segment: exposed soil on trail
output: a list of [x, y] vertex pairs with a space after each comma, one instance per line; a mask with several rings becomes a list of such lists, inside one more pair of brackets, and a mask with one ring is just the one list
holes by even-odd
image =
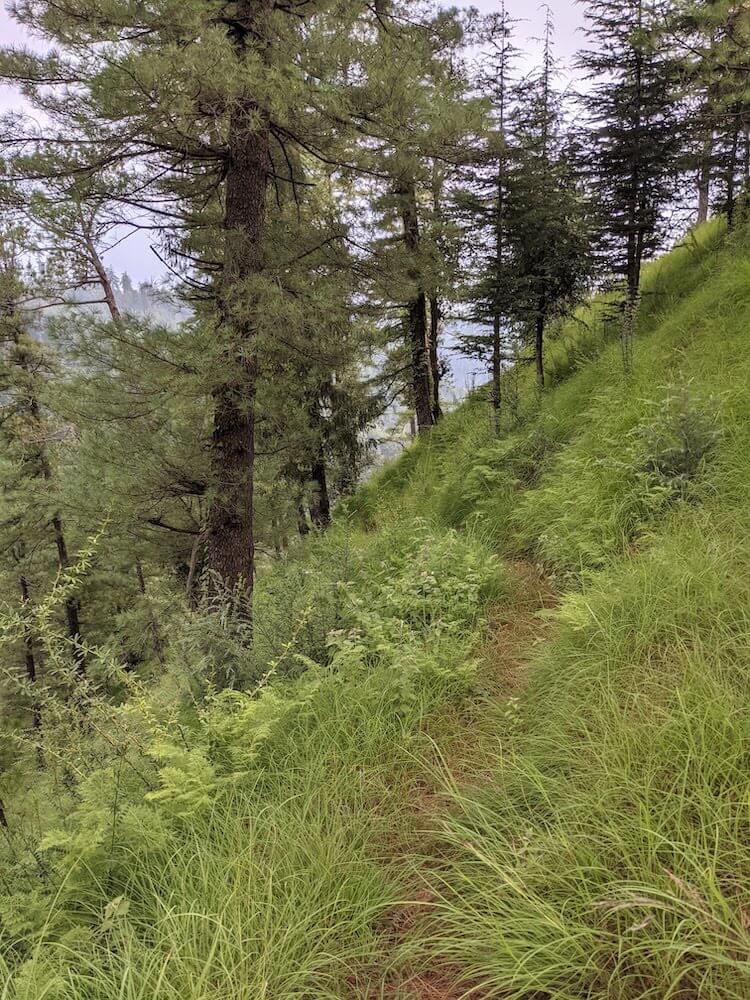
[[[491, 749], [498, 744], [499, 716], [522, 691], [537, 647], [549, 637], [554, 624], [552, 612], [560, 601], [551, 583], [534, 563], [519, 560], [510, 564], [513, 580], [512, 598], [495, 608], [490, 617], [487, 640], [479, 652], [480, 665], [477, 696], [470, 705], [457, 710], [447, 723], [441, 719], [439, 771], [459, 787], [480, 787], [492, 778]], [[428, 884], [428, 873], [440, 867], [440, 856], [444, 848], [440, 837], [441, 823], [451, 807], [450, 797], [436, 774], [427, 771], [415, 777], [411, 808], [417, 840], [407, 848], [414, 864], [414, 891], [409, 902], [397, 907], [384, 921], [394, 955], [427, 928], [436, 900]], [[464, 977], [447, 963], [433, 970], [403, 968], [397, 977], [384, 976], [374, 991], [372, 987], [354, 995], [370, 1000], [483, 1000], [482, 990], [467, 985]]]

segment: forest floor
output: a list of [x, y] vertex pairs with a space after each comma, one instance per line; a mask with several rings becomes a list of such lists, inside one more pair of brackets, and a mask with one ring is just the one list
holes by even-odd
[[438, 721], [439, 731], [427, 731], [434, 750], [432, 758], [420, 760], [414, 776], [413, 804], [406, 841], [391, 847], [393, 864], [409, 871], [410, 898], [386, 917], [393, 948], [386, 967], [373, 975], [364, 994], [368, 1000], [460, 1000], [465, 996], [481, 997], [481, 992], [459, 984], [459, 970], [451, 970], [449, 963], [431, 962], [427, 969], [419, 963], [420, 939], [430, 934], [436, 902], [434, 884], [446, 847], [442, 834], [444, 821], [452, 805], [452, 791], [480, 790], [491, 778], [490, 764], [498, 744], [499, 718], [513, 710], [514, 701], [522, 693], [537, 646], [549, 639], [554, 626], [553, 610], [559, 605], [559, 595], [550, 579], [532, 562], [519, 559], [510, 564], [513, 580], [512, 597], [493, 608], [488, 623], [486, 640], [478, 652], [480, 665], [477, 680], [477, 696], [469, 705]]

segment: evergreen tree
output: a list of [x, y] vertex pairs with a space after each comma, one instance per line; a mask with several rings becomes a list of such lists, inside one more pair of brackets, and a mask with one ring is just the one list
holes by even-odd
[[439, 416], [439, 364], [436, 341], [440, 310], [438, 290], [451, 286], [451, 252], [445, 222], [441, 217], [441, 172], [463, 162], [478, 122], [475, 105], [466, 100], [464, 79], [455, 57], [464, 30], [455, 12], [447, 11], [430, 18], [422, 8], [387, 2], [379, 4], [379, 28], [366, 62], [370, 68], [374, 106], [378, 109], [370, 126], [370, 142], [364, 148], [370, 155], [371, 170], [381, 182], [371, 196], [376, 213], [376, 232], [370, 240], [376, 256], [371, 269], [374, 297], [379, 300], [388, 320], [384, 340], [401, 340], [405, 346], [395, 356], [395, 372], [408, 372], [408, 398], [415, 411], [418, 432], [428, 431]]
[[159, 220], [174, 265], [188, 272], [212, 325], [222, 360], [212, 373], [213, 426], [209, 447], [210, 497], [205, 534], [208, 566], [218, 586], [232, 590], [242, 582], [250, 597], [255, 569], [254, 497], [259, 353], [277, 330], [278, 285], [265, 275], [269, 191], [297, 193], [306, 182], [304, 160], [347, 161], [342, 139], [348, 108], [339, 88], [320, 86], [321, 73], [334, 83], [350, 59], [350, 31], [368, 11], [367, 3], [315, 3], [293, 8], [270, 0], [239, 0], [216, 7], [199, 0], [134, 6], [127, 0], [113, 0], [104, 7], [93, 0], [24, 0], [16, 5], [17, 17], [58, 47], [45, 55], [7, 50], [1, 63], [4, 79], [19, 84], [47, 121], [42, 137], [17, 131], [18, 145], [34, 154], [16, 159], [16, 169], [30, 177], [58, 176], [64, 159], [68, 175], [100, 176], [106, 168], [117, 170], [119, 203]]
[[750, 19], [743, 5], [725, 0], [698, 4], [677, 2], [670, 6], [663, 33], [680, 54], [687, 87], [690, 116], [688, 125], [693, 147], [693, 161], [698, 183], [698, 222], [703, 222], [708, 216], [711, 188], [719, 190], [718, 208], [726, 214], [729, 225], [733, 223], [735, 208], [740, 193], [747, 188], [750, 172], [750, 105], [747, 95], [747, 82], [750, 66], [747, 52], [750, 39]]
[[625, 366], [629, 366], [632, 354], [632, 338], [639, 292], [642, 262], [660, 246], [663, 231], [662, 212], [674, 191], [684, 149], [684, 136], [679, 111], [679, 81], [675, 59], [660, 30], [663, 22], [661, 6], [648, 0], [589, 0], [586, 10], [588, 40], [594, 46], [580, 53], [579, 62], [591, 84], [584, 98], [591, 124], [589, 170], [602, 212], [602, 250], [608, 269], [621, 282], [623, 293], [622, 322], [622, 343]]
[[[488, 103], [490, 110], [489, 128], [483, 149], [477, 151], [476, 162], [464, 169], [464, 183], [455, 194], [455, 211], [465, 233], [463, 256], [470, 276], [463, 295], [469, 303], [469, 320], [480, 328], [459, 336], [462, 352], [484, 361], [491, 373], [493, 412], [496, 432], [500, 429], [502, 368], [511, 346], [514, 308], [514, 266], [511, 259], [507, 214], [512, 154], [510, 130], [511, 114], [516, 97], [512, 72], [516, 49], [512, 41], [513, 20], [503, 4], [500, 12], [482, 20], [479, 35], [488, 42], [489, 53], [481, 67], [476, 86]], [[480, 329], [487, 326], [492, 331], [487, 335]]]
[[[4, 513], [2, 521], [4, 553], [10, 556], [11, 573], [17, 577], [23, 606], [30, 603], [30, 579], [46, 567], [48, 547], [54, 542], [57, 572], [63, 573], [70, 566], [68, 538], [59, 504], [59, 489], [50, 452], [55, 434], [43, 404], [51, 368], [49, 354], [33, 333], [32, 316], [39, 311], [41, 304], [24, 279], [23, 245], [29, 242], [22, 229], [7, 227], [0, 240], [0, 343], [3, 352], [1, 372], [3, 393], [2, 426], [4, 448], [2, 489]], [[81, 634], [79, 601], [75, 595], [67, 595], [63, 604], [73, 660], [79, 675], [85, 674], [85, 653]], [[27, 677], [30, 682], [37, 680], [32, 635], [27, 633], [24, 652]]]
[[514, 271], [512, 313], [526, 329], [532, 331], [537, 385], [542, 389], [545, 384], [544, 357], [545, 332], [549, 320], [578, 302], [588, 288], [591, 244], [588, 208], [579, 183], [579, 169], [574, 144], [566, 134], [562, 100], [555, 88], [551, 17], [547, 12], [541, 71], [524, 85], [525, 100], [517, 105], [513, 122], [514, 154], [510, 168], [509, 189], [505, 213]]

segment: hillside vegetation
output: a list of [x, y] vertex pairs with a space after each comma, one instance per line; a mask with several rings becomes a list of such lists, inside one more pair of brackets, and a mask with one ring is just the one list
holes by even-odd
[[[646, 273], [632, 372], [624, 378], [616, 327], [602, 298], [581, 309], [549, 345], [547, 391], [537, 392], [531, 371], [506, 372], [503, 434], [496, 438], [482, 390], [340, 508], [332, 531], [259, 576], [257, 600], [263, 626], [245, 671], [255, 677], [249, 691], [221, 690], [200, 709], [176, 697], [174, 668], [158, 688], [86, 722], [80, 762], [50, 767], [16, 792], [26, 801], [24, 826], [6, 831], [0, 906], [2, 996], [14, 1000], [256, 1000], [260, 998], [471, 996], [513, 998], [747, 998], [750, 994], [750, 643], [750, 362], [744, 346], [750, 324], [750, 234], [742, 227], [727, 237], [718, 221], [695, 232]], [[89, 774], [75, 795], [66, 796], [66, 766]], [[186, 624], [185, 643], [198, 643], [207, 621]], [[516, 636], [512, 658], [503, 632]]]

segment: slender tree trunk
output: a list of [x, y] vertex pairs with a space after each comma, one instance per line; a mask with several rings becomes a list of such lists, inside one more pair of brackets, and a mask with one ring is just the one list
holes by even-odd
[[[635, 327], [635, 322], [639, 292], [643, 245], [643, 229], [636, 226], [637, 206], [635, 193], [629, 211], [631, 223], [628, 238], [626, 266], [626, 290], [621, 331], [621, 344], [624, 368], [626, 372], [631, 369], [633, 356], [633, 342]], [[637, 176], [633, 186], [636, 191]]]
[[426, 313], [426, 297], [423, 292], [419, 292], [416, 299], [409, 303], [408, 310], [409, 337], [412, 362], [412, 385], [418, 433], [422, 434], [430, 430], [434, 423], [431, 396], [428, 353], [426, 341], [427, 318]]
[[[442, 315], [441, 303], [439, 293], [435, 289], [429, 298], [430, 312], [429, 354], [431, 377], [432, 403], [433, 420], [435, 424], [442, 418], [442, 410], [440, 404], [440, 389], [441, 375], [439, 357], [439, 340]], [[442, 167], [433, 159], [432, 166], [432, 196], [433, 224], [436, 228], [439, 236], [443, 220], [442, 206], [444, 186], [444, 176]]]
[[313, 523], [318, 529], [325, 530], [330, 526], [331, 516], [330, 501], [327, 482], [327, 471], [324, 457], [321, 453], [312, 465], [311, 478], [315, 486], [316, 498], [310, 512]]
[[195, 537], [191, 551], [188, 576], [186, 583], [186, 594], [190, 609], [196, 610], [197, 604], [195, 586], [200, 549], [204, 539], [202, 532], [198, 532]]
[[492, 365], [492, 399], [494, 427], [495, 433], [499, 435], [501, 428], [502, 396], [502, 368], [501, 345], [501, 319], [499, 314], [495, 313], [493, 320]]
[[164, 665], [163, 645], [158, 625], [152, 611], [148, 598], [145, 578], [142, 563], [139, 557], [136, 557], [135, 563], [136, 573], [140, 591], [149, 607], [150, 620], [149, 623], [154, 651], [161, 665]]
[[434, 425], [430, 385], [430, 376], [428, 346], [426, 295], [418, 286], [419, 277], [415, 258], [419, 250], [420, 240], [418, 212], [414, 182], [410, 180], [400, 185], [397, 192], [401, 200], [401, 209], [405, 244], [413, 262], [412, 278], [417, 286], [415, 297], [408, 303], [407, 312], [408, 337], [411, 354], [413, 400], [416, 414], [418, 431], [423, 434]]
[[[21, 333], [17, 331], [14, 335], [14, 342], [16, 349], [17, 364], [29, 379], [28, 391], [26, 403], [30, 419], [36, 428], [37, 442], [35, 458], [36, 465], [35, 473], [42, 476], [46, 483], [52, 484], [53, 476], [44, 441], [42, 416], [39, 402], [31, 382], [32, 362], [28, 349], [23, 342]], [[76, 672], [81, 676], [86, 675], [85, 654], [81, 640], [80, 617], [80, 605], [76, 598], [69, 596], [64, 603], [68, 633], [72, 643]], [[68, 549], [61, 515], [58, 510], [53, 515], [51, 520], [58, 557], [58, 568], [62, 572], [69, 568]]]
[[[27, 624], [24, 628], [24, 642], [25, 664], [27, 680], [31, 683], [35, 683], [37, 678], [32, 635]], [[19, 586], [25, 613], [30, 605], [30, 597], [28, 583], [24, 575], [19, 576]]]
[[[641, 181], [641, 160], [637, 151], [633, 157], [627, 195], [628, 229], [626, 260], [626, 296], [621, 333], [621, 343], [624, 371], [629, 374], [632, 365], [635, 318], [640, 281], [640, 275], [647, 210], [647, 197]], [[634, 72], [635, 80], [635, 110], [634, 130], [637, 135], [641, 127], [643, 108], [643, 55], [639, 47], [636, 51]], [[642, 4], [638, 4], [638, 29], [642, 29]]]
[[310, 533], [310, 528], [302, 501], [300, 500], [297, 505], [296, 511], [297, 513], [297, 526], [299, 535], [304, 538], [306, 536]]
[[314, 486], [314, 499], [310, 506], [310, 514], [313, 524], [320, 530], [326, 530], [331, 524], [331, 510], [328, 486], [325, 447], [327, 439], [327, 428], [325, 419], [321, 411], [321, 398], [331, 392], [332, 384], [322, 384], [309, 396], [308, 415], [311, 428], [318, 438], [310, 469], [310, 478]]
[[433, 423], [437, 423], [442, 418], [442, 411], [440, 403], [440, 383], [441, 377], [438, 346], [441, 311], [440, 301], [437, 295], [432, 295], [430, 299], [430, 322], [429, 355], [431, 375], [432, 405]]
[[119, 325], [122, 321], [122, 316], [112, 284], [97, 249], [92, 231], [93, 221], [87, 220], [82, 209], [79, 204], [79, 214], [84, 242], [92, 265], [103, 293], [106, 306], [114, 323]]
[[[210, 452], [215, 494], [207, 519], [207, 561], [217, 593], [242, 587], [246, 596], [241, 609], [246, 617], [251, 618], [255, 563], [254, 512], [255, 416], [257, 365], [252, 297], [247, 283], [263, 269], [263, 242], [266, 225], [266, 197], [270, 156], [270, 129], [265, 111], [249, 94], [238, 98], [229, 119], [227, 170], [225, 183], [224, 256], [220, 303], [226, 339], [226, 353], [236, 372], [233, 378], [214, 389], [214, 422]], [[274, 9], [274, 0], [239, 0], [231, 31], [239, 64], [243, 62], [250, 48], [256, 46], [263, 33], [263, 19]]]
[[[74, 597], [68, 597], [65, 602], [65, 609], [68, 632], [73, 646], [73, 654], [77, 673], [81, 676], [85, 675], [85, 654], [82, 644], [80, 624], [80, 604]], [[70, 566], [64, 529], [60, 514], [56, 513], [53, 517], [52, 522], [58, 556], [58, 565], [62, 572]], [[45, 478], [50, 479], [51, 475], [48, 465], [45, 464]]]
[[8, 831], [9, 827], [3, 801], [4, 800], [0, 799], [0, 827]]
[[734, 215], [736, 200], [736, 175], [739, 140], [739, 125], [735, 124], [733, 132], [730, 150], [730, 154], [727, 162], [725, 175], [726, 195], [726, 211], [728, 227], [732, 228], [734, 221]]
[[713, 141], [712, 136], [708, 136], [703, 144], [698, 179], [698, 200], [697, 223], [701, 224], [707, 221], [709, 209], [711, 170], [711, 162]]
[[545, 319], [541, 306], [535, 320], [535, 352], [536, 380], [539, 388], [543, 389], [545, 385], [544, 358], [544, 341]]
[[[34, 650], [33, 636], [28, 621], [24, 622], [24, 653], [26, 677], [30, 685], [35, 686], [37, 679], [37, 674]], [[40, 733], [42, 728], [42, 720], [41, 707], [35, 695], [32, 698], [31, 712], [33, 728], [36, 733]], [[28, 581], [22, 573], [19, 578], [19, 585], [25, 616], [30, 606], [30, 597]], [[41, 745], [37, 744], [37, 751], [38, 764], [42, 768], [44, 764]]]
[[642, 258], [642, 233], [635, 240], [634, 261], [632, 271], [628, 272], [626, 297], [623, 320], [622, 335], [623, 359], [626, 372], [630, 371], [633, 358], [633, 345], [637, 315], [640, 284], [640, 274]]

